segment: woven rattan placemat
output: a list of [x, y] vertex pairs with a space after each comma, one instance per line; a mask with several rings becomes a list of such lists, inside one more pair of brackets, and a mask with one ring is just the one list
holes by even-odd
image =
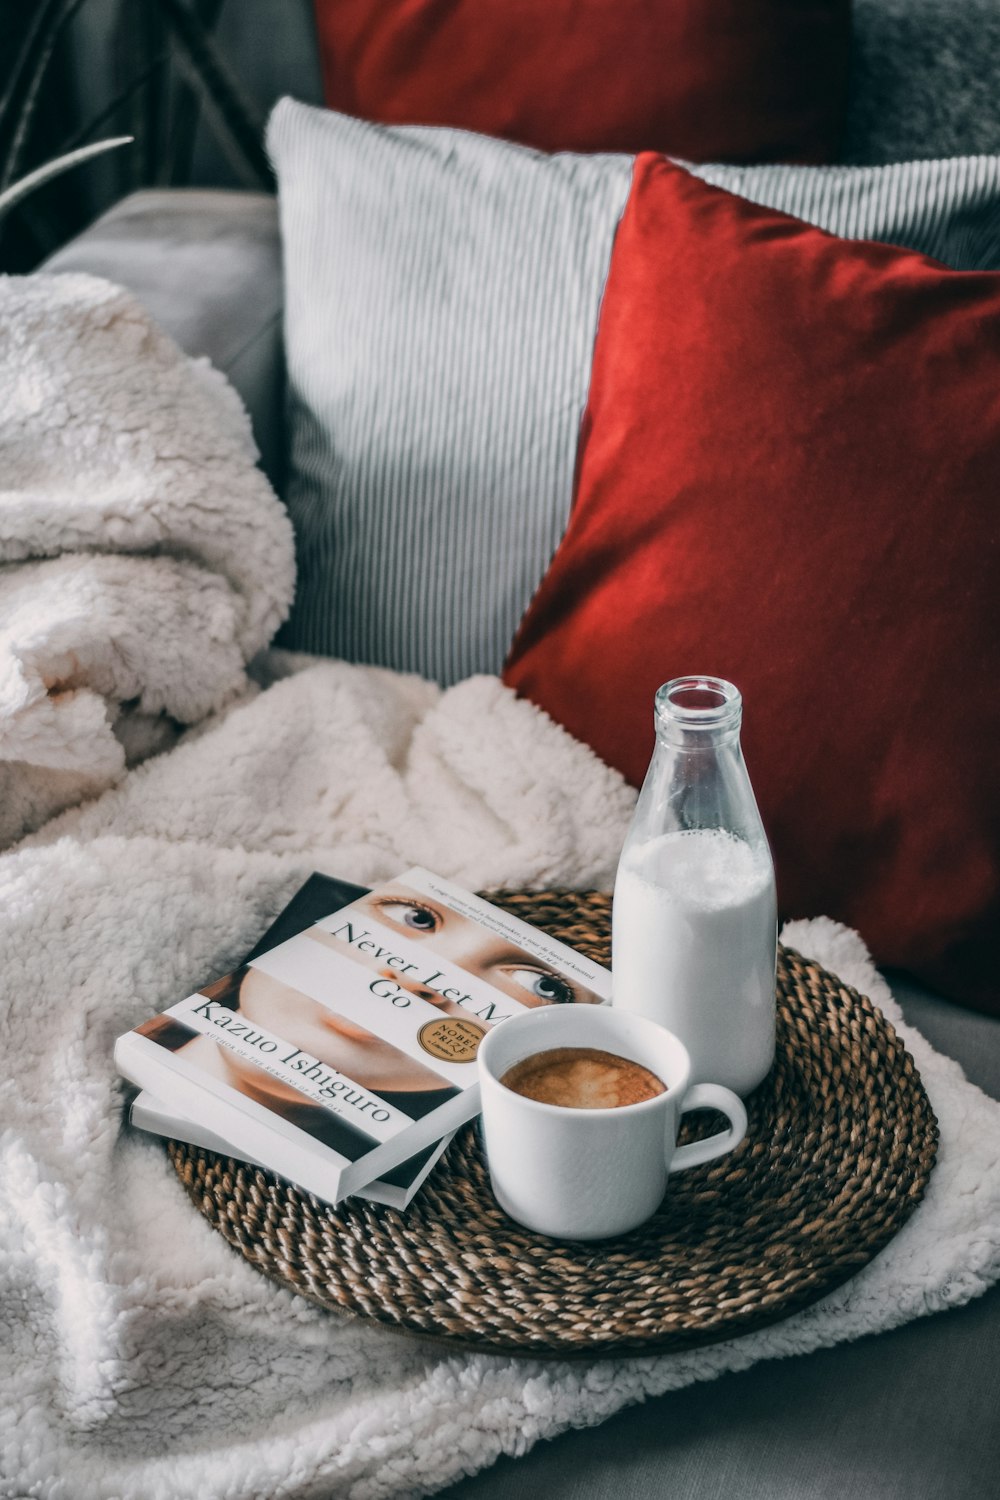
[[[263, 1171], [181, 1143], [169, 1144], [173, 1164], [198, 1209], [253, 1265], [282, 1284], [326, 1306], [405, 1331], [484, 1350], [562, 1357], [671, 1350], [730, 1338], [779, 1319], [846, 1280], [876, 1255], [905, 1222], [924, 1192], [935, 1156], [938, 1128], [916, 1069], [892, 1028], [872, 1003], [790, 949], [779, 949], [777, 1059], [773, 1072], [748, 1102], [749, 1134], [738, 1149], [713, 1163], [678, 1174], [655, 1218], [621, 1239], [589, 1244], [555, 1242], [522, 1229], [505, 1216], [492, 1197], [475, 1125], [463, 1130], [405, 1213], [350, 1199], [335, 1209]], [[493, 893], [490, 899], [602, 962], [610, 962], [610, 897], [602, 893]], [[718, 1117], [692, 1115], [681, 1139], [718, 1129]]]

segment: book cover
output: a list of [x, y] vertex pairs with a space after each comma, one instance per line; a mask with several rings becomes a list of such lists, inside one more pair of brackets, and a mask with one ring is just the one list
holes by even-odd
[[[315, 873], [303, 885], [263, 935], [247, 958], [247, 962], [309, 926], [338, 907], [366, 894], [368, 889]], [[225, 1140], [206, 1126], [182, 1114], [167, 1101], [159, 1099], [145, 1090], [140, 1090], [129, 1105], [129, 1121], [136, 1128], [171, 1139], [187, 1142], [239, 1160], [247, 1158], [241, 1144]], [[365, 1185], [359, 1195], [372, 1202], [400, 1209], [408, 1205], [453, 1138], [450, 1134], [441, 1141], [403, 1162], [383, 1177]]]
[[557, 1003], [602, 1003], [610, 998], [610, 972], [551, 937], [428, 871], [419, 868], [352, 900], [117, 1040], [114, 1059], [121, 1073], [228, 1142], [241, 1143], [240, 1152], [333, 1203], [361, 1189], [479, 1113], [476, 1053], [487, 1029], [535, 1006]]

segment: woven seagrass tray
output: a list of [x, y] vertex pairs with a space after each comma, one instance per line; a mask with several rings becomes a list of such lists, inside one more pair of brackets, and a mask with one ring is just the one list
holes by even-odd
[[[678, 1174], [656, 1216], [626, 1237], [598, 1243], [555, 1242], [524, 1230], [507, 1218], [492, 1198], [476, 1126], [464, 1128], [405, 1213], [351, 1199], [334, 1209], [266, 1172], [175, 1141], [168, 1146], [175, 1169], [200, 1211], [250, 1262], [276, 1281], [324, 1306], [395, 1329], [485, 1351], [568, 1357], [672, 1350], [727, 1339], [776, 1321], [842, 1283], [879, 1253], [911, 1214], [926, 1188], [936, 1151], [937, 1125], [915, 1067], [892, 1028], [871, 1002], [792, 950], [779, 949], [777, 1059], [770, 1075], [748, 1102], [749, 1131], [740, 1148], [715, 1162]], [[492, 893], [488, 898], [606, 964], [610, 956], [610, 897], [604, 893]], [[719, 1116], [689, 1114], [681, 1140], [719, 1129]]]

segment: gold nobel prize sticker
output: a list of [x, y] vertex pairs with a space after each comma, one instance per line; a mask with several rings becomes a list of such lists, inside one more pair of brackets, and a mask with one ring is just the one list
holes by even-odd
[[486, 1034], [485, 1028], [465, 1018], [449, 1016], [427, 1022], [418, 1031], [418, 1041], [422, 1048], [434, 1058], [455, 1063], [471, 1062], [475, 1060], [481, 1040]]

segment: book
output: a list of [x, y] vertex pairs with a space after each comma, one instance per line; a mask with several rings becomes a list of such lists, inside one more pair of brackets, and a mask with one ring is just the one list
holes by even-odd
[[419, 867], [366, 894], [355, 894], [312, 924], [253, 954], [247, 963], [117, 1039], [115, 1065], [126, 1078], [249, 1158], [334, 1204], [438, 1143], [479, 1111], [477, 1047], [489, 1028], [537, 1006], [558, 1003], [606, 1003], [610, 998], [610, 971], [481, 898]]
[[[135, 1128], [170, 1139], [202, 1147], [235, 1160], [246, 1160], [245, 1152], [210, 1129], [173, 1110], [146, 1090], [140, 1090], [132, 1101], [129, 1110], [129, 1123]], [[366, 1185], [357, 1195], [371, 1202], [399, 1209], [407, 1207], [445, 1151], [453, 1138], [453, 1131], [435, 1145], [420, 1152], [380, 1178]]]
[[[338, 907], [367, 894], [367, 888], [315, 873], [300, 888], [248, 955], [247, 962], [309, 926]], [[132, 1100], [128, 1112], [129, 1122], [133, 1127], [164, 1137], [203, 1147], [237, 1160], [246, 1160], [246, 1152], [239, 1143], [225, 1140], [208, 1127], [187, 1116], [142, 1088]], [[454, 1137], [452, 1131], [439, 1142], [408, 1159], [379, 1179], [366, 1185], [358, 1195], [370, 1201], [399, 1209], [406, 1208]]]

